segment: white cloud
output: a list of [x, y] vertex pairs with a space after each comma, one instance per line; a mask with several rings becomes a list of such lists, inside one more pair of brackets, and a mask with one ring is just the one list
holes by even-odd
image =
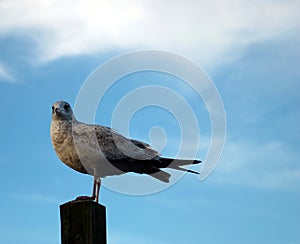
[[300, 181], [300, 168], [298, 163], [299, 153], [290, 150], [283, 142], [275, 141], [271, 141], [264, 144], [260, 144], [252, 145], [248, 143], [238, 142], [240, 143], [227, 142], [223, 155], [214, 173], [216, 176], [208, 179], [213, 179], [216, 183], [222, 183], [220, 184], [228, 183], [252, 186], [257, 187], [262, 187], [268, 189], [292, 189], [299, 185]]
[[10, 82], [14, 82], [16, 81], [14, 77], [13, 76], [4, 65], [0, 63], [0, 82], [3, 81]]
[[30, 36], [36, 42], [40, 61], [48, 61], [64, 56], [83, 54], [93, 54], [113, 48], [127, 49], [150, 48], [166, 49], [186, 55], [208, 66], [231, 61], [239, 56], [241, 51], [250, 44], [274, 38], [281, 38], [287, 36], [299, 26], [299, 1], [246, 1], [226, 0], [221, 2], [216, 0], [208, 1], [198, 1], [194, 0], [184, 1], [152, 1], [148, 0], [140, 1], [131, 0], [121, 1], [104, 1], [90, 0], [86, 1], [80, 0], [75, 1], [67, 0], [62, 2], [57, 0], [2, 0], [0, 4], [1, 19], [0, 24], [0, 35], [16, 34]]

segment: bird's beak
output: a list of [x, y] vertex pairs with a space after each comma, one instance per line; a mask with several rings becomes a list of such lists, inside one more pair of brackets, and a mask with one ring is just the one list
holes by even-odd
[[61, 114], [61, 111], [63, 111], [59, 108], [55, 108], [54, 110], [56, 114]]
[[58, 115], [62, 113], [60, 112], [63, 111], [59, 108], [55, 108], [53, 105], [52, 109], [52, 113], [53, 115], [56, 114]]

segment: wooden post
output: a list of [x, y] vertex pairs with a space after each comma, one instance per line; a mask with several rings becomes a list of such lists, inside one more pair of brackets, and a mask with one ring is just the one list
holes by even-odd
[[74, 200], [60, 205], [61, 229], [61, 244], [106, 244], [106, 207], [95, 202], [90, 200]]

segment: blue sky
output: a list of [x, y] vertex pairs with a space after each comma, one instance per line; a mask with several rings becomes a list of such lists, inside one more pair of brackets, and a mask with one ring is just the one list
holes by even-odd
[[[2, 243], [60, 243], [59, 205], [73, 199], [77, 196], [91, 194], [92, 177], [79, 174], [63, 165], [56, 156], [51, 144], [49, 132], [52, 102], [63, 99], [74, 104], [80, 88], [92, 71], [105, 62], [116, 55], [135, 50], [156, 49], [171, 51], [187, 57], [203, 68], [214, 82], [223, 100], [227, 121], [227, 138], [222, 156], [215, 170], [206, 180], [201, 182], [196, 175], [185, 175], [181, 180], [164, 191], [144, 196], [130, 196], [102, 188], [100, 202], [107, 206], [108, 243], [210, 243], [300, 243], [300, 154], [299, 149], [300, 129], [299, 125], [300, 51], [298, 1], [190, 1], [166, 1], [162, 2], [150, 1], [64, 1], [4, 1], [0, 2], [0, 92], [1, 136], [0, 145], [1, 183], [0, 238]], [[143, 72], [122, 78], [110, 90], [102, 104], [105, 108], [99, 106], [95, 119], [97, 123], [109, 125], [113, 108], [123, 95], [132, 89], [147, 85], [161, 85], [182, 93], [196, 113], [202, 138], [197, 156], [201, 159], [205, 158], [211, 128], [208, 114], [202, 101], [182, 82], [174, 77], [153, 72]], [[142, 110], [133, 117], [129, 127], [131, 137], [150, 142], [149, 131], [153, 126], [162, 126], [168, 136], [163, 154], [170, 157], [175, 155], [180, 140], [179, 125], [171, 114], [160, 109], [151, 107]]]

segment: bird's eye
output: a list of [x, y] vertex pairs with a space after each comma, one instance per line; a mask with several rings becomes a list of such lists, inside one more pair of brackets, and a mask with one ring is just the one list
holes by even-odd
[[65, 103], [64, 108], [67, 112], [70, 108], [71, 107], [67, 104], [66, 105]]

